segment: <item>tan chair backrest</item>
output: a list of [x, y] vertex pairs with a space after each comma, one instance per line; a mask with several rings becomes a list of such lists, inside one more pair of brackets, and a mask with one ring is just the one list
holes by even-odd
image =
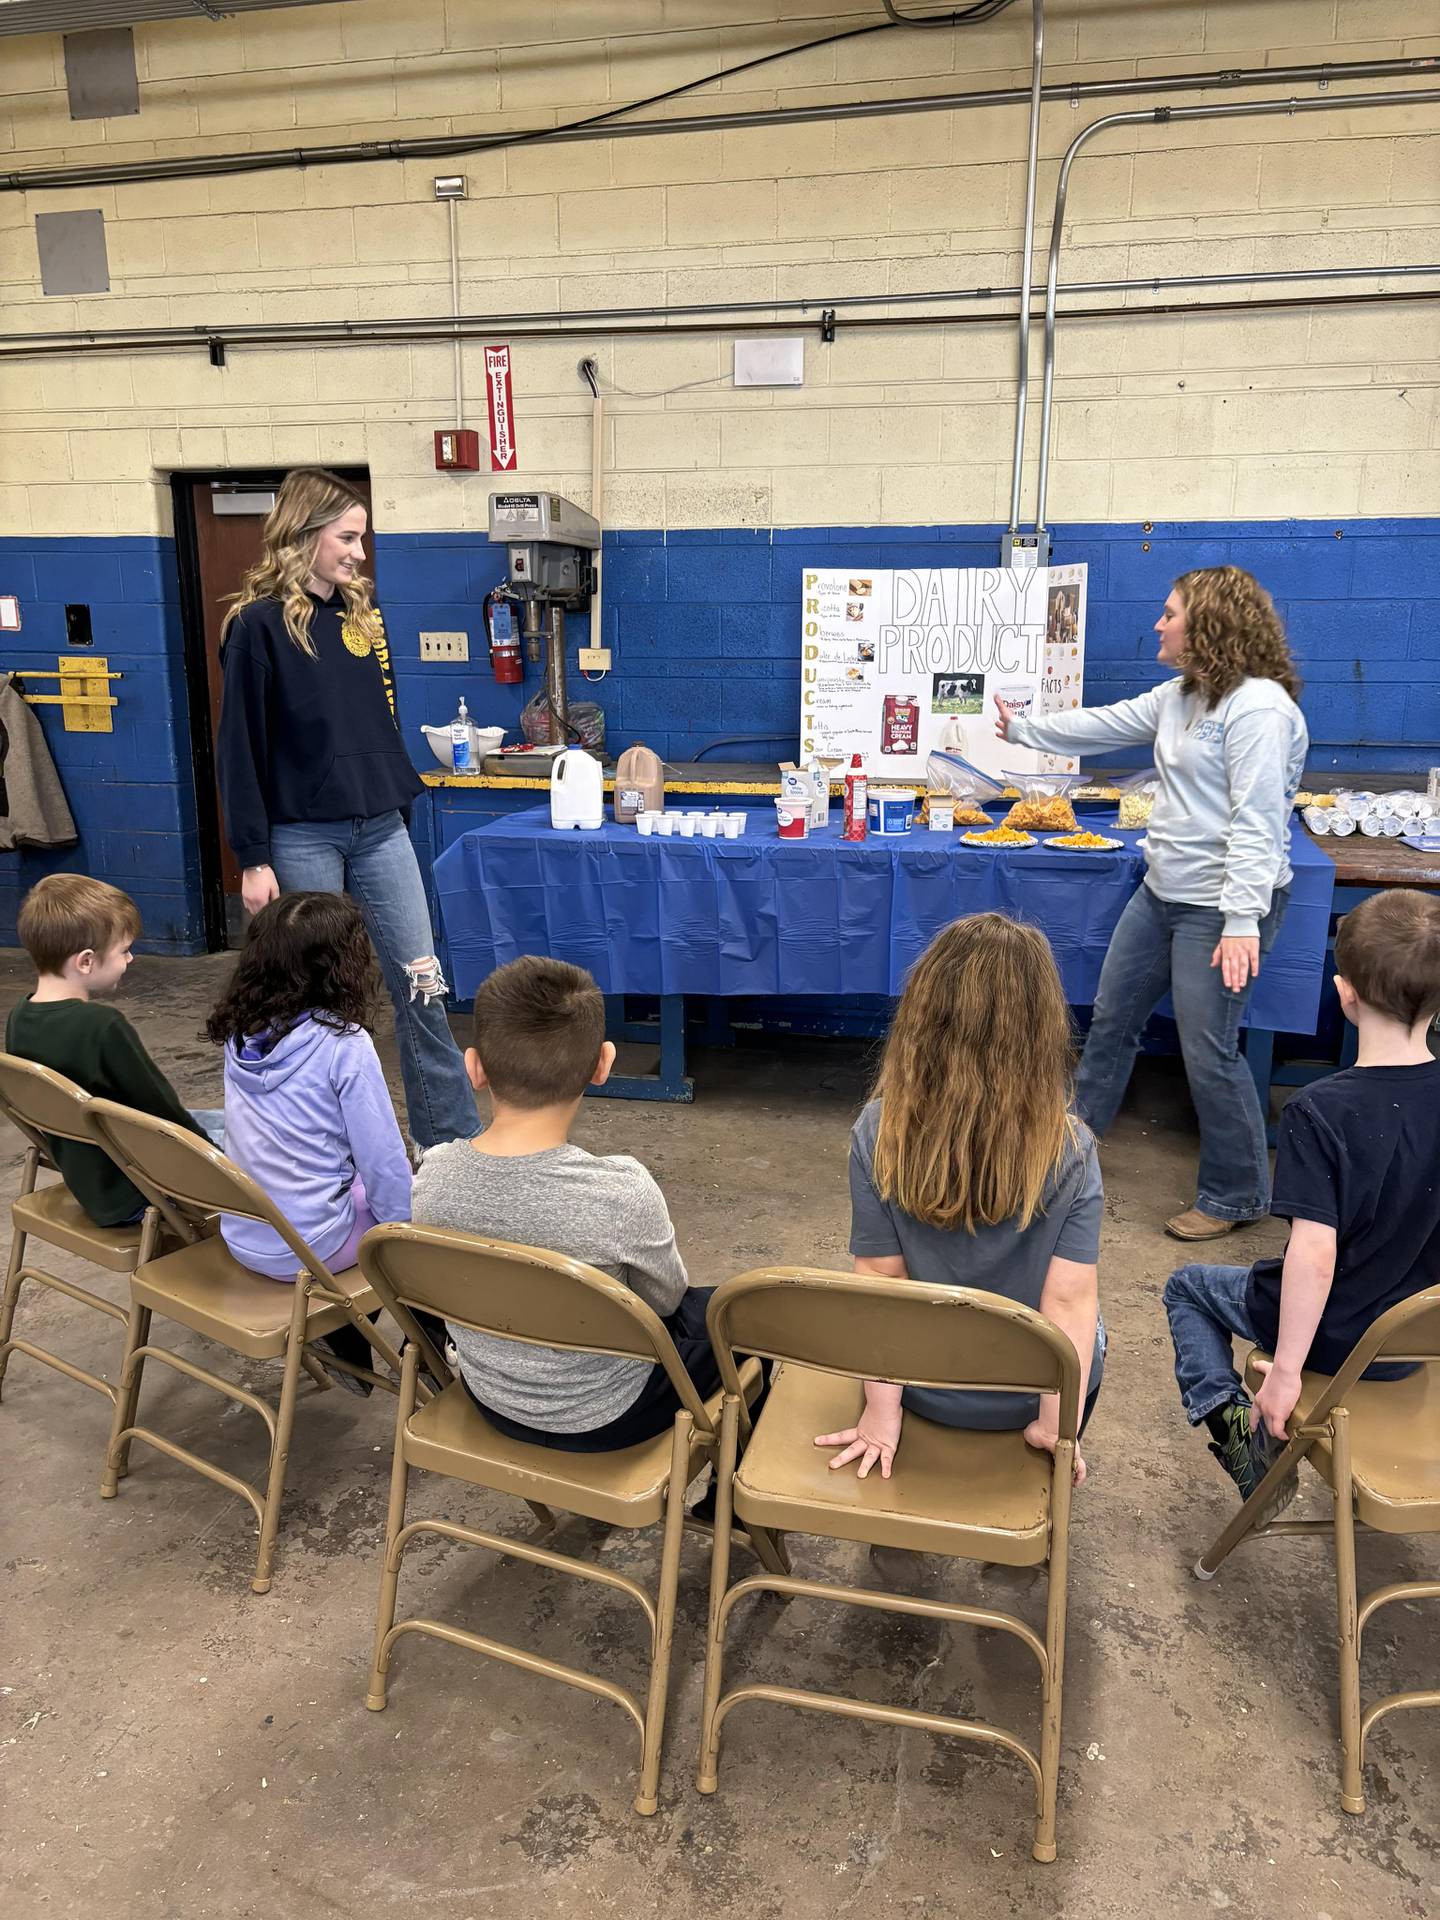
[[707, 1322], [728, 1392], [739, 1391], [734, 1352], [789, 1362], [827, 1372], [915, 1386], [1060, 1394], [1060, 1438], [1074, 1439], [1078, 1425], [1081, 1382], [1078, 1356], [1070, 1339], [1031, 1308], [991, 1293], [899, 1279], [780, 1267], [752, 1271], [725, 1282], [712, 1299]]
[[1322, 1421], [1335, 1406], [1343, 1405], [1352, 1385], [1374, 1361], [1423, 1361], [1440, 1359], [1440, 1287], [1433, 1287], [1415, 1295], [1391, 1308], [1366, 1330], [1313, 1408], [1306, 1423]]
[[277, 1233], [296, 1256], [297, 1268], [304, 1268], [325, 1287], [335, 1287], [333, 1275], [259, 1185], [208, 1140], [173, 1123], [104, 1099], [90, 1099], [85, 1109], [92, 1139], [102, 1146], [142, 1191], [154, 1192], [194, 1216], [224, 1213], [263, 1222]]
[[[94, 1147], [117, 1159], [97, 1133], [92, 1117], [100, 1102], [55, 1070], [7, 1053], [0, 1053], [0, 1111], [49, 1159], [48, 1138], [57, 1138]], [[137, 1178], [117, 1160], [147, 1201], [158, 1210], [172, 1231], [183, 1240], [195, 1239], [200, 1223], [188, 1208], [179, 1207], [142, 1178]]]
[[371, 1229], [360, 1243], [359, 1264], [369, 1284], [410, 1338], [428, 1356], [434, 1352], [410, 1311], [415, 1308], [472, 1330], [540, 1346], [634, 1358], [662, 1365], [683, 1404], [704, 1432], [712, 1431], [710, 1421], [660, 1317], [622, 1282], [597, 1269], [557, 1253], [462, 1232], [405, 1224], [386, 1224]]
[[94, 1134], [84, 1113], [92, 1098], [81, 1087], [52, 1069], [12, 1054], [0, 1052], [0, 1111], [34, 1146], [47, 1153], [46, 1136], [94, 1145]]

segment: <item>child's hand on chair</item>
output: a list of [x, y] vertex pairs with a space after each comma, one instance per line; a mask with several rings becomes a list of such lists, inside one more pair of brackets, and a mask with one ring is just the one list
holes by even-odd
[[878, 1461], [882, 1479], [890, 1478], [902, 1427], [901, 1388], [887, 1383], [865, 1382], [866, 1404], [859, 1422], [850, 1428], [815, 1437], [816, 1447], [837, 1447], [842, 1449], [829, 1463], [833, 1471], [859, 1459], [858, 1477], [863, 1480]]

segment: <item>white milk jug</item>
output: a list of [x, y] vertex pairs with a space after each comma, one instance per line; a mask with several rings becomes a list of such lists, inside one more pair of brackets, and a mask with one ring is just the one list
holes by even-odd
[[601, 765], [590, 753], [578, 748], [568, 748], [556, 756], [551, 773], [551, 822], [553, 828], [599, 829], [603, 821], [603, 778]]

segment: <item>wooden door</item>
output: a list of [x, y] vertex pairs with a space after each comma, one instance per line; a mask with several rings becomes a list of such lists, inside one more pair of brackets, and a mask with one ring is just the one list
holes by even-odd
[[[242, 484], [232, 476], [204, 475], [189, 481], [192, 521], [195, 531], [200, 610], [203, 626], [205, 671], [212, 752], [207, 757], [212, 768], [216, 762], [212, 747], [218, 732], [222, 679], [220, 639], [221, 624], [229, 597], [239, 590], [244, 572], [260, 558], [264, 513], [215, 512], [216, 487], [232, 492], [238, 488], [262, 496], [277, 489], [284, 475], [277, 474], [254, 480], [248, 474]], [[214, 799], [220, 827], [220, 858], [227, 922], [235, 929], [239, 923], [240, 870], [226, 839], [217, 781]], [[347, 472], [345, 478], [371, 507], [369, 477]], [[365, 545], [367, 570], [374, 578], [375, 552], [368, 535]]]

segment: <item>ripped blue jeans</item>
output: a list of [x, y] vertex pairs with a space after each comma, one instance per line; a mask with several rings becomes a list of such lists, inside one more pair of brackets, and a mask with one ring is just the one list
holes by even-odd
[[419, 866], [400, 813], [393, 811], [371, 818], [273, 824], [271, 831], [271, 864], [283, 891], [347, 892], [360, 907], [393, 1003], [410, 1134], [421, 1149], [456, 1138], [469, 1139], [480, 1129], [475, 1097], [445, 1013], [445, 983], [441, 978]]

